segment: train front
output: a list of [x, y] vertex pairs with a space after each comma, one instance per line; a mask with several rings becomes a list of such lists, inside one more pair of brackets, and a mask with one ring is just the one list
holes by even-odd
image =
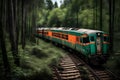
[[90, 42], [90, 53], [89, 57], [90, 59], [90, 63], [97, 65], [99, 65], [103, 64], [107, 61], [109, 54], [108, 50], [109, 52], [109, 38], [108, 34], [105, 33], [101, 31], [96, 31], [96, 32], [89, 34]]

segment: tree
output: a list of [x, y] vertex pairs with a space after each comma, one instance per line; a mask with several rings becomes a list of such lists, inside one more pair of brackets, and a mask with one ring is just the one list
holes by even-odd
[[54, 6], [51, 0], [46, 0], [47, 9], [50, 10], [52, 10]]
[[97, 0], [95, 0], [95, 28], [97, 28], [98, 24], [98, 9], [96, 8], [98, 8], [97, 4], [98, 6]]
[[78, 24], [78, 14], [79, 16], [78, 12], [79, 13], [81, 1], [75, 0], [74, 0], [72, 5], [71, 6], [71, 14], [74, 13], [76, 14], [76, 27], [80, 26]]
[[21, 33], [21, 37], [22, 49], [26, 48], [25, 47], [25, 19], [26, 15], [25, 17], [26, 13], [26, 9], [25, 2], [26, 1], [22, 0], [22, 22]]
[[93, 29], [92, 24], [93, 26], [93, 20], [92, 22], [93, 18], [93, 13], [92, 9], [84, 9], [86, 10], [82, 10], [81, 14], [79, 14], [79, 23], [81, 23], [81, 27], [84, 28], [88, 28]]
[[56, 8], [54, 9], [49, 13], [48, 20], [47, 24], [50, 26], [59, 26], [60, 27], [64, 18], [65, 14], [64, 15], [64, 10], [61, 10], [60, 8]]
[[93, 29], [95, 29], [95, 17], [96, 19], [95, 12], [95, 8], [96, 10], [95, 4], [95, 0], [93, 0]]
[[115, 1], [113, 0], [109, 0], [109, 28], [110, 42], [110, 52], [113, 53], [113, 48], [115, 47], [113, 47], [114, 33], [114, 16], [115, 10], [114, 12], [115, 8]]
[[[15, 16], [16, 12], [15, 14], [16, 11], [14, 11], [15, 6], [14, 8], [15, 4], [16, 3], [12, 0], [9, 0], [8, 3], [8, 13], [9, 11], [8, 17], [9, 31], [9, 36], [11, 45], [11, 49], [14, 60], [14, 62], [18, 67], [20, 64], [20, 62], [18, 53], [17, 46], [18, 46], [16, 41], [17, 41], [16, 29]], [[16, 10], [16, 9], [15, 8], [15, 10]]]
[[54, 7], [54, 8], [58, 8], [58, 6], [57, 2], [55, 2]]
[[[0, 15], [0, 48], [2, 56], [4, 68], [5, 72], [4, 77], [6, 80], [9, 79], [11, 79], [10, 76], [9, 76], [11, 71], [10, 66], [8, 59], [8, 57], [6, 49], [6, 47], [5, 43], [6, 45], [5, 40], [4, 30], [3, 27], [4, 29], [3, 24], [4, 23], [2, 19], [3, 19], [3, 8], [4, 10], [3, 5], [4, 7], [3, 2], [3, 0], [1, 0], [0, 5], [0, 10], [1, 8]], [[6, 1], [7, 0], [4, 1], [5, 3]], [[5, 6], [6, 6], [6, 5], [5, 4]]]
[[103, 26], [102, 23], [102, 15], [103, 17], [102, 12], [102, 8], [103, 2], [104, 1], [100, 0], [100, 22], [99, 20], [100, 24], [100, 29], [101, 31]]
[[63, 5], [62, 3], [61, 8], [65, 8], [69, 6], [72, 2], [72, 0], [64, 0]]

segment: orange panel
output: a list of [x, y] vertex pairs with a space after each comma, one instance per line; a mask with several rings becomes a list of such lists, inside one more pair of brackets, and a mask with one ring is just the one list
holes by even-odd
[[52, 32], [50, 31], [48, 31], [48, 36], [52, 37]]
[[68, 35], [68, 42], [70, 42], [74, 44], [76, 43], [76, 36], [74, 35]]

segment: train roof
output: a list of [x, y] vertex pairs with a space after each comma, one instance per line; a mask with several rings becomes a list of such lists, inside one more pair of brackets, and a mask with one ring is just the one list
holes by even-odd
[[79, 29], [75, 30], [67, 29], [66, 30], [64, 29], [58, 30], [60, 29], [56, 29], [52, 31], [57, 32], [69, 33], [70, 34], [80, 36], [78, 35], [86, 34], [90, 35], [90, 34], [103, 33], [105, 32], [97, 30], [85, 29]]
[[86, 29], [78, 29], [77, 32], [89, 34], [96, 33], [103, 33], [103, 31], [96, 30]]
[[45, 30], [49, 30], [47, 29], [54, 31], [55, 32], [59, 32], [68, 33], [74, 35], [79, 35], [77, 36], [84, 34], [88, 34], [89, 35], [99, 33], [105, 33], [102, 31], [89, 29], [80, 29], [76, 28], [78, 29], [70, 28], [60, 27], [58, 28], [54, 27], [52, 28], [38, 28], [38, 30], [40, 30], [44, 29]]

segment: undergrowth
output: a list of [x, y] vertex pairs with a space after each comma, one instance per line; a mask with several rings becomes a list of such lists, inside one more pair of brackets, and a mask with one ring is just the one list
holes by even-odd
[[120, 73], [120, 54], [115, 54], [111, 56], [107, 62], [107, 64], [105, 66], [117, 76], [119, 77]]
[[57, 65], [60, 57], [64, 56], [64, 51], [61, 49], [54, 47], [51, 43], [47, 43], [41, 40], [39, 40], [39, 44], [38, 45], [31, 43], [33, 44], [27, 43], [29, 44], [25, 46], [27, 47], [23, 50], [22, 50], [20, 45], [19, 47], [19, 52], [21, 60], [20, 63], [21, 61], [21, 66], [19, 67], [12, 66], [12, 80], [52, 80], [52, 72], [50, 68], [51, 66], [56, 65]]

